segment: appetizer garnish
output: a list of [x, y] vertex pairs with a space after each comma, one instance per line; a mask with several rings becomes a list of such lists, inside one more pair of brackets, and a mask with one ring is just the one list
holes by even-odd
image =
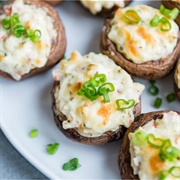
[[120, 7], [121, 8], [122, 8], [128, 5], [131, 1], [132, 0], [110, 0], [112, 1], [106, 0], [98, 0], [94, 1], [90, 0], [80, 0], [81, 4], [86, 8], [93, 14], [95, 15], [98, 14], [105, 16], [106, 16], [110, 15], [108, 14], [114, 11], [115, 10]]
[[36, 129], [34, 129], [30, 131], [29, 136], [32, 138], [34, 138], [38, 136], [38, 130]]
[[[162, 0], [162, 5], [163, 3], [164, 7], [170, 9], [171, 11], [175, 8], [179, 9], [180, 11], [180, 1], [178, 0]], [[177, 18], [175, 20], [176, 22], [179, 26], [180, 28], [180, 13], [179, 13]], [[168, 13], [168, 11], [164, 11], [167, 13]]]
[[180, 100], [180, 57], [178, 63], [177, 61], [176, 69], [174, 75], [174, 87], [176, 95]]
[[158, 111], [140, 115], [130, 127], [126, 133], [123, 140], [119, 157], [119, 166], [121, 173], [122, 179], [155, 179], [159, 180], [166, 179], [180, 179], [180, 133], [179, 129], [180, 117], [180, 113], [172, 111]]
[[10, 1], [9, 3], [2, 6], [0, 12], [0, 44], [1, 48], [0, 53], [0, 75], [17, 80], [18, 81], [25, 78], [33, 75], [48, 69], [57, 63], [63, 56], [65, 51], [66, 43], [64, 28], [59, 16], [53, 7], [45, 3], [36, 1], [27, 1], [17, 0], [13, 2]]
[[101, 43], [101, 49], [102, 53], [107, 55], [115, 61], [119, 65], [126, 70], [131, 74], [139, 77], [152, 80], [160, 78], [168, 74], [175, 64], [177, 60], [180, 53], [180, 43], [179, 39], [180, 35], [179, 29], [177, 25], [174, 21], [179, 11], [177, 8], [170, 11], [166, 12], [167, 10], [162, 5], [160, 10], [144, 5], [137, 5], [135, 6], [128, 7], [121, 9], [120, 8], [115, 12], [114, 17], [106, 19], [102, 34]]
[[54, 118], [57, 125], [66, 136], [75, 141], [90, 144], [105, 144], [120, 138], [123, 135], [125, 128], [128, 128], [135, 118], [140, 112], [140, 96], [144, 88], [144, 86], [138, 83], [133, 82], [131, 76], [120, 67], [116, 65], [113, 61], [106, 56], [99, 54], [90, 53], [84, 56], [75, 51], [72, 54], [69, 60], [62, 60], [60, 63], [60, 68], [53, 71], [54, 83], [52, 94]]
[[62, 168], [64, 171], [69, 171], [67, 170], [72, 171], [73, 171], [81, 167], [81, 164], [80, 166], [79, 162], [78, 158], [74, 158], [72, 159], [66, 163], [65, 162]]
[[48, 144], [46, 148], [46, 151], [47, 153], [52, 155], [55, 154], [59, 147], [59, 143], [55, 143], [53, 144]]

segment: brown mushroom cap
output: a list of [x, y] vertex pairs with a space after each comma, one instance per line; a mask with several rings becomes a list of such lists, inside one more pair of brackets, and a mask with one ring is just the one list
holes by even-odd
[[[54, 6], [61, 4], [63, 0], [44, 0], [44, 2], [46, 2]], [[41, 1], [43, 0], [39, 0], [37, 1]]]
[[[118, 159], [118, 163], [120, 171], [120, 173], [122, 180], [126, 180], [129, 179], [133, 180], [137, 180], [139, 179], [138, 175], [134, 175], [133, 173], [133, 169], [131, 166], [131, 156], [129, 151], [130, 147], [130, 141], [128, 137], [128, 134], [131, 132], [133, 132], [141, 126], [143, 126], [152, 120], [159, 119], [157, 118], [162, 118], [164, 112], [165, 113], [170, 111], [168, 110], [164, 111], [148, 112], [150, 113], [141, 114], [139, 117], [138, 116], [128, 129], [125, 134], [123, 138], [119, 155]], [[180, 116], [180, 112], [176, 112], [179, 114]]]
[[174, 51], [165, 58], [161, 58], [160, 60], [152, 61], [147, 62], [139, 64], [134, 63], [126, 58], [125, 58], [123, 54], [118, 51], [115, 44], [108, 38], [108, 34], [110, 31], [111, 26], [110, 24], [113, 17], [106, 19], [105, 22], [102, 33], [101, 38], [100, 46], [101, 50], [102, 53], [108, 56], [115, 61], [115, 63], [119, 65], [132, 75], [146, 79], [152, 80], [161, 78], [168, 74], [171, 71], [175, 64], [178, 59], [180, 52], [180, 33], [179, 31], [178, 37], [178, 41]]
[[[48, 58], [47, 62], [44, 67], [36, 68], [32, 69], [28, 74], [24, 74], [21, 79], [21, 80], [29, 77], [34, 76], [34, 75], [47, 70], [49, 69], [58, 63], [62, 58], [65, 52], [66, 48], [66, 39], [65, 30], [61, 20], [58, 14], [54, 8], [50, 5], [46, 3], [37, 1], [25, 0], [23, 1], [27, 4], [34, 5], [41, 8], [45, 8], [48, 10], [47, 13], [54, 21], [54, 27], [56, 30], [57, 34], [56, 39], [54, 39], [52, 40], [52, 44], [50, 54]], [[9, 74], [0, 70], [0, 76], [3, 76], [9, 79], [14, 79]], [[6, 4], [0, 8], [0, 14], [3, 14], [4, 12], [4, 7]]]
[[[105, 17], [109, 17], [111, 13], [118, 9], [120, 7], [116, 5], [115, 4], [112, 8], [108, 9], [103, 7], [101, 11], [94, 15], [96, 15]], [[124, 0], [125, 4], [125, 7], [129, 5], [132, 1], [133, 0]], [[91, 12], [90, 11], [88, 8], [84, 7], [85, 6], [81, 3], [84, 8], [86, 8], [88, 10], [89, 10], [90, 14]]]
[[[180, 11], [180, 1], [178, 2], [179, 1], [167, 0], [162, 0], [162, 3], [166, 8], [171, 9], [175, 8], [175, 7], [179, 9]], [[179, 27], [180, 27], [180, 12], [179, 14], [176, 20], [175, 20]]]
[[[63, 129], [62, 124], [62, 122], [66, 120], [67, 119], [65, 115], [56, 108], [55, 97], [54, 98], [55, 88], [61, 84], [55, 80], [54, 85], [51, 93], [52, 101], [52, 108], [54, 116], [54, 119], [56, 124], [62, 133], [67, 137], [73, 141], [79, 142], [81, 143], [88, 144], [99, 145], [106, 144], [119, 139], [122, 138], [126, 130], [127, 129], [123, 126], [119, 126], [119, 129], [116, 131], [115, 132], [111, 131], [106, 132], [102, 135], [98, 137], [91, 137], [93, 138], [85, 137], [83, 136], [78, 133], [75, 128], [73, 129]], [[140, 102], [136, 104], [134, 108], [134, 116], [136, 117], [140, 115], [141, 111], [141, 102]]]

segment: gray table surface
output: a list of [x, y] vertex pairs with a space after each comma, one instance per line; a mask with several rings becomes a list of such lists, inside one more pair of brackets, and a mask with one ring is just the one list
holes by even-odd
[[17, 151], [11, 144], [4, 135], [0, 129], [0, 180], [9, 179], [49, 179], [46, 177], [34, 167]]

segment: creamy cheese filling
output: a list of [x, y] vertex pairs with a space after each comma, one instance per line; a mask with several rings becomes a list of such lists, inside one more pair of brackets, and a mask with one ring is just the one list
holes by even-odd
[[[113, 42], [114, 42], [116, 46], [118, 51], [124, 55], [125, 57], [133, 62], [138, 64], [154, 60], [158, 60], [164, 58], [168, 55], [172, 53], [177, 43], [178, 37], [178, 33], [179, 29], [177, 25], [174, 21], [170, 20], [169, 21], [171, 24], [171, 29], [168, 31], [161, 31], [159, 26], [155, 27], [151, 26], [150, 22], [156, 14], [161, 18], [163, 17], [159, 10], [148, 6], [142, 5], [135, 5], [137, 6], [128, 7], [121, 9], [119, 8], [116, 12], [114, 17], [111, 22], [111, 26], [110, 31], [108, 34], [108, 38]], [[140, 22], [137, 24], [132, 24], [128, 22], [124, 19], [124, 13], [128, 10], [135, 10], [138, 14], [140, 18]]]
[[125, 4], [124, 0], [80, 0], [83, 5], [91, 11], [91, 13], [96, 14], [100, 12], [102, 12], [100, 11], [104, 8], [107, 9], [111, 9], [112, 7], [116, 5], [120, 7], [124, 7], [125, 5]]
[[[138, 175], [140, 179], [150, 179], [157, 180], [159, 179], [157, 173], [162, 170], [169, 170], [171, 167], [176, 166], [180, 167], [180, 159], [179, 159], [175, 161], [167, 161], [163, 162], [160, 157], [159, 154], [159, 149], [155, 148], [152, 147], [147, 144], [143, 144], [142, 146], [134, 146], [131, 140], [132, 136], [132, 133], [129, 134], [130, 142], [131, 164], [133, 168], [134, 172], [134, 174]], [[162, 119], [152, 120], [142, 127], [138, 128], [143, 131], [147, 134], [151, 134], [152, 133], [156, 138], [160, 138], [164, 140], [169, 138], [172, 144], [172, 145], [180, 150], [180, 117], [176, 112], [170, 111], [172, 112], [164, 113]], [[177, 179], [179, 178], [175, 178], [169, 174], [166, 179]]]
[[[96, 137], [101, 135], [107, 131], [116, 131], [120, 125], [127, 127], [134, 121], [133, 106], [129, 109], [123, 110], [117, 110], [115, 101], [118, 99], [126, 99], [124, 100], [134, 99], [137, 104], [141, 94], [144, 88], [144, 86], [138, 83], [133, 82], [130, 75], [125, 71], [114, 63], [114, 62], [105, 55], [99, 54], [90, 53], [84, 56], [82, 56], [76, 51], [72, 53], [70, 60], [62, 60], [60, 63], [60, 68], [54, 71], [53, 70], [53, 74], [55, 81], [60, 81], [60, 86], [56, 88], [55, 94], [54, 95], [56, 103], [56, 108], [66, 116], [67, 120], [63, 122], [63, 128], [66, 129], [74, 128], [82, 135], [88, 137]], [[80, 89], [82, 84], [87, 81], [91, 78], [97, 73], [106, 75], [107, 81], [113, 83], [115, 87], [115, 91], [109, 93], [110, 101], [109, 103], [105, 103], [102, 96], [99, 96], [96, 100], [92, 101], [84, 96], [77, 95], [77, 91]]]
[[175, 72], [175, 76], [174, 74], [175, 81], [177, 85], [177, 86], [180, 90], [180, 58], [179, 58], [177, 66]]
[[[0, 70], [1, 70], [11, 75], [14, 79], [19, 80], [21, 79], [22, 75], [29, 73], [33, 69], [37, 67], [39, 68], [44, 66], [48, 59], [50, 53], [52, 40], [56, 38], [57, 34], [56, 30], [53, 27], [53, 21], [51, 17], [47, 13], [48, 9], [41, 7], [39, 8], [33, 5], [24, 4], [22, 0], [17, 0], [10, 6], [6, 6], [5, 12], [8, 14], [0, 15]], [[28, 29], [34, 30], [39, 29], [41, 32], [41, 37], [40, 41], [35, 43], [30, 40], [30, 38], [26, 38], [24, 35], [19, 38], [15, 37], [11, 31], [12, 30], [5, 30], [2, 26], [2, 21], [5, 17], [13, 15], [14, 13], [18, 13], [20, 21], [20, 23]]]

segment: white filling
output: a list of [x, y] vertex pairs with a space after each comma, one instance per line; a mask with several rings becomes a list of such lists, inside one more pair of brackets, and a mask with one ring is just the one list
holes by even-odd
[[116, 5], [120, 7], [124, 7], [125, 5], [125, 4], [124, 0], [80, 0], [83, 5], [91, 11], [91, 13], [96, 14], [100, 12], [101, 12], [101, 11], [103, 8], [110, 9], [114, 6]]
[[174, 77], [175, 79], [175, 81], [179, 89], [180, 89], [180, 58], [179, 58], [177, 66]]
[[[39, 29], [41, 32], [41, 37], [40, 41], [36, 43], [32, 42], [29, 38], [22, 37], [18, 38], [13, 35], [10, 30], [5, 30], [0, 24], [0, 70], [6, 72], [12, 76], [15, 80], [20, 80], [22, 75], [29, 73], [31, 69], [38, 67], [42, 67], [47, 63], [48, 57], [50, 53], [52, 40], [56, 38], [57, 34], [56, 30], [53, 27], [53, 21], [51, 17], [47, 15], [47, 8], [38, 8], [33, 5], [22, 4], [24, 3], [20, 0], [16, 0], [12, 5], [12, 10], [8, 5], [6, 8], [6, 12], [10, 13], [9, 15], [13, 15], [14, 13], [18, 13], [20, 21], [20, 24], [24, 25], [27, 28], [34, 30]], [[4, 15], [0, 15], [0, 22], [8, 15], [3, 14]]]
[[[132, 61], [137, 64], [147, 62], [153, 60], [158, 60], [164, 58], [168, 55], [172, 53], [177, 43], [178, 37], [178, 33], [179, 29], [177, 25], [174, 21], [170, 20], [171, 25], [171, 29], [165, 32], [160, 30], [159, 26], [155, 27], [151, 27], [150, 22], [156, 14], [157, 15], [162, 18], [164, 16], [156, 9], [148, 6], [142, 5], [135, 5], [137, 6], [128, 7], [121, 9], [119, 8], [116, 12], [114, 17], [111, 22], [111, 28], [109, 33], [108, 38], [114, 42], [116, 46], [118, 51], [122, 53], [128, 59]], [[123, 15], [128, 10], [135, 10], [138, 14], [141, 20], [138, 24], [130, 24], [129, 22], [125, 21]]]
[[[122, 125], [128, 128], [134, 119], [133, 107], [122, 111], [116, 109], [116, 100], [121, 98], [126, 100], [133, 99], [138, 103], [139, 102], [139, 98], [144, 88], [144, 86], [138, 83], [133, 82], [130, 75], [118, 66], [110, 59], [106, 55], [90, 53], [82, 57], [78, 52], [73, 52], [70, 60], [62, 60], [60, 63], [60, 68], [54, 71], [53, 74], [55, 80], [60, 81], [60, 87], [56, 88], [55, 96], [57, 109], [64, 114], [67, 118], [67, 120], [63, 122], [63, 129], [75, 128], [78, 132], [84, 136], [91, 137], [96, 137], [101, 135], [105, 132], [110, 130], [115, 131]], [[109, 103], [105, 103], [102, 96], [98, 97], [96, 100], [92, 101], [84, 96], [78, 96], [77, 92], [83, 83], [87, 81], [95, 75], [96, 73], [101, 74], [105, 74], [107, 78], [107, 82], [113, 83], [115, 87], [115, 91], [109, 93], [110, 101]]]
[[[147, 145], [148, 144], [144, 144], [141, 146], [134, 146], [132, 142], [130, 141], [131, 164], [132, 168], [133, 166], [134, 174], [138, 175], [140, 179], [152, 179], [157, 180], [159, 179], [157, 175], [158, 172], [162, 170], [167, 170], [174, 166], [180, 166], [180, 160], [174, 161], [175, 162], [168, 161], [162, 162], [162, 161], [159, 156], [159, 149], [153, 148], [152, 147]], [[147, 134], [152, 134], [157, 138], [166, 139], [170, 139], [172, 145], [180, 150], [180, 116], [175, 112], [170, 111], [172, 112], [166, 113], [165, 112], [162, 119], [158, 119], [155, 121], [153, 120], [148, 123], [142, 127], [138, 128], [143, 131]], [[166, 179], [171, 179], [175, 178], [170, 175]], [[129, 136], [129, 137], [131, 141], [132, 134], [132, 132]]]

